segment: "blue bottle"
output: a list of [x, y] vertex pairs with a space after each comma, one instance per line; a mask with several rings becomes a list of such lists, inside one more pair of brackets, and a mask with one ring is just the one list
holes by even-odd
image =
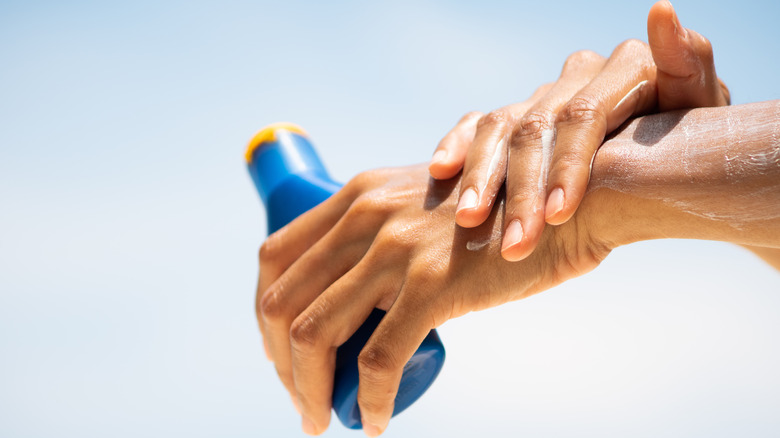
[[[298, 126], [286, 123], [278, 123], [267, 126], [257, 133], [249, 143], [245, 156], [249, 172], [264, 204], [267, 214], [268, 232], [272, 233], [326, 199], [342, 187], [331, 179], [309, 141], [305, 132]], [[337, 351], [332, 405], [340, 421], [348, 428], [359, 430], [362, 426], [359, 408], [357, 402], [358, 378], [357, 356], [386, 312], [375, 308], [365, 322]], [[430, 387], [442, 367], [445, 355], [444, 348], [435, 329], [430, 332], [409, 362], [405, 365], [394, 407], [393, 416], [403, 411], [413, 403]]]

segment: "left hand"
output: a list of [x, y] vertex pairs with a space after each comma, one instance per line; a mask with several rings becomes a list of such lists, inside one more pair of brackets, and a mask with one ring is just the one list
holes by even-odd
[[258, 294], [258, 315], [276, 370], [302, 413], [304, 431], [315, 435], [324, 431], [329, 424], [336, 351], [356, 330], [375, 307], [388, 311], [359, 356], [359, 403], [365, 432], [373, 437], [387, 428], [403, 368], [429, 331], [451, 318], [531, 295], [593, 269], [609, 252], [604, 246], [595, 244], [590, 233], [594, 228], [579, 216], [562, 227], [548, 228], [533, 255], [518, 265], [503, 261], [498, 250], [501, 228], [500, 207], [479, 227], [466, 229], [457, 226], [452, 219], [459, 194], [458, 180], [432, 181], [424, 165], [405, 168], [371, 171], [358, 176], [330, 198], [269, 237], [261, 249]]

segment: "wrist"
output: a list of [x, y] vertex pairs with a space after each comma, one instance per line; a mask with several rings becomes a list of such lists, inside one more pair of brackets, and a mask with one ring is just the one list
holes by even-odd
[[664, 238], [685, 238], [730, 241], [735, 243], [764, 245], [777, 241], [780, 213], [780, 146], [776, 143], [780, 130], [780, 104], [776, 101], [721, 108], [708, 108], [659, 114], [633, 120], [600, 147], [593, 162], [589, 189], [578, 211], [595, 243], [611, 248], [641, 240]]
[[608, 252], [620, 246], [640, 241], [671, 237], [664, 231], [679, 222], [677, 212], [673, 209], [660, 203], [606, 188], [599, 188], [588, 192], [583, 200], [576, 216], [581, 230], [587, 234], [586, 242], [593, 248], [600, 248]]

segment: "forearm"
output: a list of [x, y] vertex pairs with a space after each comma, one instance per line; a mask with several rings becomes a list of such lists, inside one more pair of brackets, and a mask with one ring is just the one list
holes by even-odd
[[586, 206], [587, 216], [597, 235], [611, 247], [642, 240], [661, 238], [688, 238], [726, 241], [763, 247], [780, 247], [780, 100], [729, 107], [700, 109], [659, 114], [634, 120], [601, 147], [594, 161]]

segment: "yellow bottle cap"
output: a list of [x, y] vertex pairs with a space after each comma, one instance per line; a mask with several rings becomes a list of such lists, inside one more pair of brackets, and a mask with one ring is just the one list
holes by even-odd
[[264, 143], [276, 141], [276, 131], [283, 130], [305, 136], [309, 135], [299, 126], [295, 124], [286, 122], [278, 122], [266, 126], [256, 133], [249, 142], [245, 154], [245, 159], [247, 163], [251, 162], [254, 151]]

